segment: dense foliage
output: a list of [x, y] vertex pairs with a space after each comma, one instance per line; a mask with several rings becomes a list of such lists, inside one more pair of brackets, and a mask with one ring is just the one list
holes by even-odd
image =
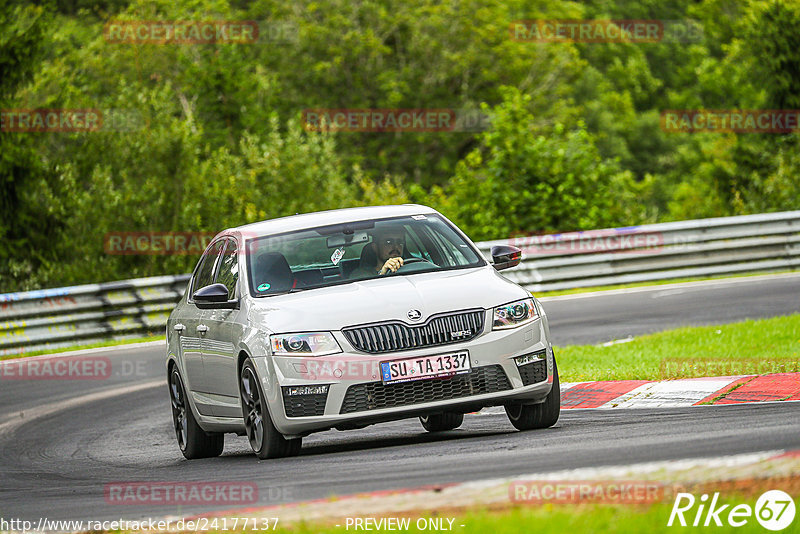
[[[681, 109], [800, 109], [800, 4], [793, 0], [593, 0], [583, 3], [555, 0], [363, 0], [295, 1], [181, 0], [47, 0], [28, 2], [0, 1], [0, 109], [99, 109], [122, 118], [115, 127], [85, 132], [0, 132], [0, 292], [189, 271], [195, 256], [115, 255], [104, 253], [104, 236], [112, 232], [215, 231], [253, 221], [315, 210], [370, 204], [421, 202], [441, 210], [475, 239], [500, 239], [514, 234], [584, 229], [670, 220], [796, 209], [800, 201], [798, 133], [669, 133], [660, 126], [661, 111]], [[310, 132], [302, 126], [302, 113], [309, 108], [374, 108], [484, 109], [492, 128], [482, 132]], [[509, 22], [526, 19], [625, 19], [694, 20], [703, 32], [697, 39], [606, 43], [531, 43], [509, 38]], [[259, 20], [262, 36], [258, 43], [140, 44], [109, 42], [103, 25], [113, 21]]]

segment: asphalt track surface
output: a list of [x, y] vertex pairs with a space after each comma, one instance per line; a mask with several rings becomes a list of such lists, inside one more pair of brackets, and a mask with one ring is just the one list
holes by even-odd
[[[233, 481], [257, 484], [258, 500], [248, 506], [261, 506], [370, 491], [405, 488], [578, 468], [664, 460], [710, 457], [767, 450], [800, 449], [800, 402], [644, 410], [564, 410], [555, 428], [518, 433], [503, 414], [468, 416], [460, 429], [435, 435], [426, 433], [416, 419], [383, 424], [356, 431], [319, 433], [305, 438], [300, 457], [259, 462], [251, 452], [246, 438], [227, 435], [224, 455], [215, 459], [185, 461], [179, 452], [172, 430], [161, 345], [144, 347], [119, 347], [95, 354], [107, 355], [112, 361], [112, 376], [106, 380], [78, 381], [0, 380], [0, 517], [38, 521], [39, 517], [86, 520], [180, 516], [236, 508], [222, 501], [206, 506], [147, 505], [137, 506], [110, 504], [104, 498], [104, 485], [116, 482], [204, 482]], [[712, 324], [800, 312], [800, 274], [630, 291], [604, 295], [559, 297], [545, 302], [555, 343], [594, 343], [691, 324]]]

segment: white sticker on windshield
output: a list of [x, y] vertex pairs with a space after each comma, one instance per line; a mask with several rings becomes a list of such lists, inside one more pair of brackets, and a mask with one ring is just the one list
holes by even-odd
[[339, 262], [344, 255], [345, 251], [344, 247], [341, 247], [334, 251], [334, 252], [331, 257], [331, 261], [334, 265], [338, 265]]
[[412, 219], [417, 220], [424, 220], [428, 218], [424, 215], [414, 215], [413, 214]]

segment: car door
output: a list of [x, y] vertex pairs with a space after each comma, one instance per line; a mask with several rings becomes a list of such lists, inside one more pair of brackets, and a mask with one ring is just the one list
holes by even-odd
[[207, 334], [206, 319], [207, 312], [198, 308], [192, 298], [193, 293], [201, 288], [213, 283], [214, 270], [224, 243], [219, 241], [208, 248], [201, 259], [192, 279], [190, 291], [186, 308], [187, 312], [181, 317], [181, 331], [180, 343], [187, 384], [199, 413], [206, 415], [211, 415], [211, 404], [204, 394], [208, 389], [202, 358], [203, 345]]
[[[203, 346], [203, 365], [208, 392], [213, 402], [212, 411], [214, 416], [225, 417], [242, 417], [242, 412], [239, 395], [237, 366], [238, 348], [238, 337], [242, 330], [239, 324], [240, 309], [212, 309], [205, 312], [204, 323], [208, 329]], [[228, 238], [215, 272], [215, 283], [221, 283], [228, 288], [228, 299], [232, 300], [240, 297], [239, 278], [238, 244], [234, 238]]]

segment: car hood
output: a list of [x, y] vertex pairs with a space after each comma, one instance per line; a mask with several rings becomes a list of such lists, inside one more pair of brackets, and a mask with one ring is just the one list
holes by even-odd
[[[250, 310], [250, 321], [274, 333], [339, 330], [348, 326], [391, 320], [398, 320], [411, 324], [424, 322], [432, 315], [444, 312], [475, 308], [489, 309], [530, 295], [519, 286], [507, 280], [490, 267], [463, 270], [424, 273], [367, 280], [277, 296], [252, 299], [253, 304]], [[411, 309], [420, 310], [422, 317], [417, 321], [411, 322], [406, 315]]]

